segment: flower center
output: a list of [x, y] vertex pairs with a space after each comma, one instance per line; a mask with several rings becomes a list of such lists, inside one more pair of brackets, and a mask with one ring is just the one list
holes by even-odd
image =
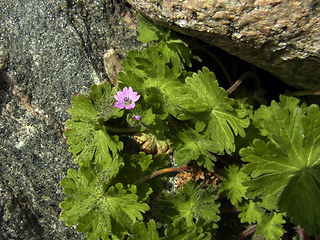
[[131, 101], [129, 97], [124, 97], [124, 101], [127, 106], [131, 104]]

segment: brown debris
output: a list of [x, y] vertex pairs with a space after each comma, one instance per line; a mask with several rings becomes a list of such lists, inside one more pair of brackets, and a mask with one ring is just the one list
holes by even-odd
[[178, 188], [182, 188], [182, 186], [190, 180], [199, 181], [201, 181], [204, 185], [204, 187], [207, 187], [211, 185], [214, 187], [216, 187], [218, 179], [214, 171], [211, 172], [204, 168], [205, 167], [198, 166], [196, 162], [194, 161], [193, 161], [188, 165], [190, 170], [188, 171], [183, 171], [177, 174], [178, 182]]

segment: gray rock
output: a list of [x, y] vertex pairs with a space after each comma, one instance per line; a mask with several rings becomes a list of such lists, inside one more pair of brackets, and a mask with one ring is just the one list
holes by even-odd
[[128, 2], [144, 15], [161, 24], [183, 33], [200, 39], [212, 45], [219, 47], [229, 53], [245, 60], [270, 72], [291, 86], [310, 89], [320, 88], [320, 8], [319, 1], [315, 0], [302, 1], [272, 0], [189, 0], [185, 1], [179, 0], [128, 0]]
[[78, 233], [71, 227], [67, 227], [59, 218], [59, 204], [65, 197], [59, 183], [66, 175], [67, 168], [74, 167], [64, 136], [64, 123], [69, 117], [67, 111], [70, 106], [70, 97], [78, 93], [87, 93], [92, 83], [99, 83], [108, 79], [104, 69], [103, 56], [106, 50], [112, 48], [116, 50], [121, 57], [130, 49], [141, 46], [136, 40], [136, 24], [130, 10], [121, 0], [115, 1], [91, 1], [51, 0], [45, 1], [29, 0], [15, 1], [0, 0], [0, 115], [0, 239], [60, 239], [84, 239], [84, 234]]

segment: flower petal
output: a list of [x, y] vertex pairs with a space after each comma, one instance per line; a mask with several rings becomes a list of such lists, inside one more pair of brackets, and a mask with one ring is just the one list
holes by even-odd
[[131, 102], [136, 102], [138, 99], [139, 101], [140, 95], [138, 95], [136, 96], [131, 99], [133, 101]]
[[135, 107], [135, 103], [140, 97], [140, 95], [138, 95], [138, 92], [134, 92], [131, 86], [128, 87], [124, 87], [122, 91], [117, 91], [117, 95], [114, 95], [114, 97], [118, 102], [115, 103], [115, 107], [122, 109], [122, 108], [131, 109]]
[[125, 87], [123, 89], [123, 97], [125, 97], [123, 98], [128, 97], [128, 89], [129, 88]]
[[118, 95], [115, 95], [114, 98], [118, 101], [124, 100], [123, 99], [123, 97]]
[[137, 115], [134, 115], [131, 117], [137, 119], [135, 120], [140, 120], [141, 116]]
[[130, 105], [126, 105], [125, 108], [127, 109], [131, 109], [135, 107], [135, 103], [133, 101]]
[[123, 92], [121, 91], [117, 91], [117, 95], [121, 97], [122, 95], [123, 97]]
[[133, 93], [133, 90], [131, 86], [130, 86], [128, 90], [128, 95], [129, 99], [132, 99], [134, 91]]
[[119, 101], [121, 102], [116, 102], [115, 105], [115, 107], [122, 109], [126, 107], [128, 107], [123, 103], [125, 102], [123, 102]]
[[133, 99], [139, 94], [137, 92], [133, 92], [132, 95], [131, 99]]

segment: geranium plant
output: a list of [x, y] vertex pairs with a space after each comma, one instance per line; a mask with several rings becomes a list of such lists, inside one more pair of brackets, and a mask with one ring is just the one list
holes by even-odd
[[[87, 97], [80, 94], [72, 98], [70, 111], [71, 119], [67, 121], [65, 134], [69, 148], [79, 169], [69, 169], [66, 178], [61, 181], [66, 197], [61, 204], [61, 219], [68, 225], [74, 225], [78, 231], [86, 233], [87, 239], [213, 239], [219, 226], [221, 201], [226, 198], [237, 210], [241, 223], [253, 225], [255, 233], [266, 239], [280, 239], [286, 231], [284, 223], [292, 223], [306, 230], [309, 235], [319, 234], [320, 229], [320, 114], [318, 105], [300, 104], [297, 98], [282, 95], [279, 102], [272, 101], [270, 106], [262, 105], [256, 109], [243, 99], [232, 99], [226, 90], [220, 87], [215, 75], [205, 67], [195, 72], [189, 72], [195, 59], [188, 45], [168, 30], [156, 26], [141, 17], [138, 40], [144, 43], [154, 42], [141, 51], [130, 51], [122, 63], [123, 71], [119, 75], [118, 90], [107, 82], [100, 85], [93, 85]], [[232, 161], [224, 168], [216, 165], [217, 159], [229, 154], [230, 158], [240, 153], [241, 161]], [[179, 181], [168, 186], [173, 177]], [[237, 144], [237, 138], [243, 138], [242, 144]], [[248, 145], [238, 151], [244, 142]], [[251, 137], [245, 136], [249, 130]]]

